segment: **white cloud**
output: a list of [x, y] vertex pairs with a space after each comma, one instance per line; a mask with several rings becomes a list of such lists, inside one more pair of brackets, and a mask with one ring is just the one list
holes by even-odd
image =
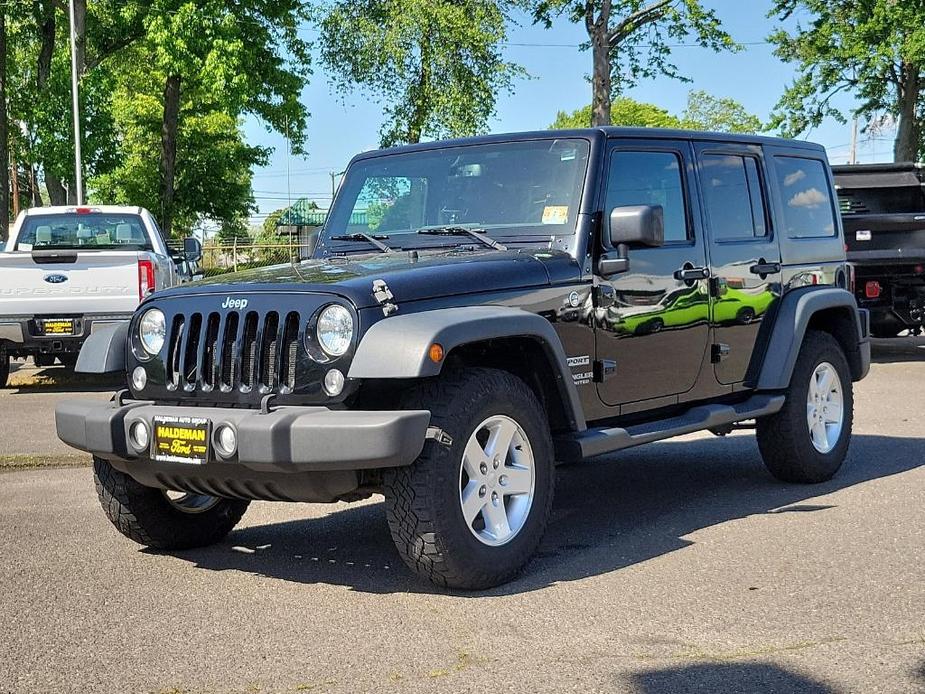
[[805, 178], [807, 174], [806, 174], [804, 170], [800, 169], [784, 177], [784, 184], [786, 188], [796, 183]]
[[793, 207], [807, 207], [811, 208], [820, 206], [827, 201], [826, 195], [816, 188], [809, 188], [793, 196], [788, 202], [788, 206]]

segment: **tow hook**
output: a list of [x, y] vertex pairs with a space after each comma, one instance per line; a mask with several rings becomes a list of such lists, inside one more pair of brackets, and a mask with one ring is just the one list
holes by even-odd
[[451, 446], [453, 442], [452, 437], [439, 427], [429, 426], [426, 431], [425, 439], [434, 440], [435, 442], [447, 447]]

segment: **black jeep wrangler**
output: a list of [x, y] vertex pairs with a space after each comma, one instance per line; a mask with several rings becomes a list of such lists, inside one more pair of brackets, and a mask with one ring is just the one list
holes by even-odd
[[331, 502], [384, 494], [389, 527], [401, 557], [416, 573], [443, 586], [478, 589], [508, 581], [525, 565], [543, 536], [553, 499], [555, 465], [701, 430], [722, 434], [753, 420], [763, 458], [773, 475], [787, 482], [812, 483], [830, 479], [845, 460], [852, 426], [852, 382], [865, 377], [870, 361], [867, 319], [847, 287], [844, 243], [831, 176], [823, 148], [802, 142], [644, 129], [603, 128], [496, 136], [418, 145], [359, 155], [350, 165], [311, 261], [246, 272], [159, 292], [141, 304], [130, 326], [92, 336], [80, 354], [78, 370], [127, 373], [128, 386], [109, 402], [65, 401], [56, 410], [59, 438], [92, 455], [102, 507], [118, 530], [138, 543], [167, 550], [216, 543], [236, 525], [251, 500]]

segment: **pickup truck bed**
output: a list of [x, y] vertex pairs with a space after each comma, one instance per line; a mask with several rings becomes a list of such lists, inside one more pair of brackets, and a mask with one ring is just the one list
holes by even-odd
[[877, 337], [892, 337], [907, 329], [915, 333], [921, 332], [925, 320], [925, 170], [918, 164], [840, 165], [833, 167], [845, 233], [847, 257], [854, 274], [856, 298], [860, 306], [871, 310], [871, 329]]

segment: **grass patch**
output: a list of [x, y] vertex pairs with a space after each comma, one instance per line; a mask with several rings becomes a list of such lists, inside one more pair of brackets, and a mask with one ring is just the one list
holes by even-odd
[[91, 464], [92, 458], [86, 454], [66, 454], [62, 455], [0, 455], [0, 472], [35, 469], [52, 468], [86, 467]]
[[78, 374], [66, 369], [54, 369], [32, 370], [23, 370], [10, 374], [8, 382], [8, 388], [31, 389], [36, 389], [52, 387], [74, 387], [77, 391], [82, 387], [112, 386], [116, 390], [119, 386], [121, 381], [108, 374]]

